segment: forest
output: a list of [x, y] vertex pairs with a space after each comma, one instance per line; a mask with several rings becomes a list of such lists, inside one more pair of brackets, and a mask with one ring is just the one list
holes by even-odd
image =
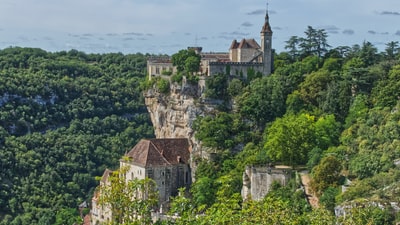
[[145, 77], [146, 55], [140, 54], [125, 55], [117, 53], [113, 54], [87, 54], [74, 50], [63, 52], [51, 53], [39, 49], [14, 47], [1, 50], [0, 57], [0, 224], [71, 224], [81, 221], [77, 206], [85, 201], [90, 203], [92, 194], [98, 183], [96, 177], [101, 176], [106, 167], [113, 169], [118, 166], [119, 158], [142, 138], [153, 137], [153, 130], [140, 89], [140, 84]]
[[[213, 115], [198, 118], [194, 124], [195, 135], [204, 145], [213, 149], [214, 160], [196, 159], [196, 180], [189, 190], [181, 190], [182, 194], [172, 199], [170, 214], [178, 217], [171, 221], [157, 222], [163, 224], [392, 224], [400, 221], [400, 213], [395, 211], [391, 203], [400, 204], [400, 140], [400, 51], [399, 42], [393, 41], [386, 44], [385, 50], [381, 52], [367, 40], [359, 45], [329, 47], [326, 31], [307, 27], [303, 37], [291, 37], [286, 43], [286, 51], [274, 54], [274, 72], [269, 77], [250, 73], [248, 79], [222, 74], [207, 78], [207, 98], [220, 98], [224, 102]], [[168, 82], [161, 79], [150, 84], [145, 81], [146, 54], [88, 54], [74, 50], [52, 53], [37, 49], [14, 47], [0, 50], [0, 211], [0, 224], [70, 224], [80, 221], [77, 205], [89, 200], [97, 184], [95, 177], [101, 175], [105, 168], [116, 169], [120, 156], [141, 139], [154, 136], [142, 94], [143, 89], [153, 86], [166, 95], [169, 90]], [[305, 199], [296, 178], [287, 187], [274, 184], [270, 193], [261, 202], [247, 201], [243, 202], [240, 193], [244, 168], [248, 165], [265, 165], [269, 163], [281, 163], [296, 168], [308, 169], [311, 173], [313, 190], [320, 200], [318, 209], [312, 209]], [[178, 74], [171, 74], [171, 82], [181, 82], [181, 76], [187, 76], [194, 83], [195, 56], [185, 53], [190, 59], [188, 64], [179, 54], [172, 57], [183, 63]], [[343, 206], [352, 212], [345, 217], [335, 217], [334, 206]], [[342, 185], [348, 185], [347, 191], [343, 192]], [[144, 224], [139, 221], [131, 224]]]

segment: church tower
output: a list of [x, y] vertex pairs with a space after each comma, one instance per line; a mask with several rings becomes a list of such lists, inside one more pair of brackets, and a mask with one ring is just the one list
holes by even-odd
[[261, 32], [261, 49], [263, 53], [263, 55], [264, 75], [268, 75], [272, 73], [273, 68], [272, 41], [272, 35], [273, 33], [270, 25], [269, 22], [268, 7], [267, 7], [264, 25], [263, 26]]

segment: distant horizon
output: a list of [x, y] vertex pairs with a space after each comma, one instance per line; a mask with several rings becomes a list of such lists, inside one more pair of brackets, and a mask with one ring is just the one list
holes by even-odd
[[[170, 55], [189, 46], [200, 46], [206, 52], [228, 52], [233, 39], [254, 38], [260, 44], [260, 33], [266, 10], [266, 1], [248, 0], [244, 3], [240, 0], [232, 0], [227, 4], [221, 1], [216, 2], [209, 0], [155, 0], [151, 1], [141, 0], [132, 1], [128, 0], [88, 0], [84, 1], [74, 0], [61, 0], [56, 2], [48, 0], [39, 0], [32, 2], [25, 0], [3, 0], [0, 12], [0, 49], [11, 47], [27, 47], [40, 48], [49, 52], [67, 51], [74, 49], [87, 53], [119, 53], [166, 54]], [[387, 0], [380, 2], [369, 0], [354, 0], [350, 2], [343, 0], [287, 0], [281, 1], [269, 0], [269, 9], [270, 23], [274, 32], [272, 45], [277, 53], [285, 52], [285, 43], [292, 36], [304, 37], [304, 32], [309, 25], [316, 29], [324, 29], [328, 34], [328, 42], [332, 47], [361, 45], [366, 40], [383, 52], [386, 44], [400, 39], [400, 26], [394, 22], [400, 19], [400, 0]]]

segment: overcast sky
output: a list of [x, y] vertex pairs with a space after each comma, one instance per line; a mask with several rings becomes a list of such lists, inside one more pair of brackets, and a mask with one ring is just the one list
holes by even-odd
[[[263, 24], [266, 8], [266, 0], [0, 0], [0, 50], [9, 46], [38, 47], [50, 51], [77, 49], [89, 53], [102, 53], [106, 52], [171, 54], [189, 46], [202, 46], [204, 51], [228, 51], [232, 39], [254, 38], [259, 42], [260, 31]], [[364, 41], [369, 41], [381, 50], [385, 49], [385, 43], [400, 40], [400, 0], [269, 0], [270, 23], [273, 30], [273, 47], [279, 52], [284, 51], [285, 42], [292, 36], [303, 36], [308, 25], [328, 32], [328, 43], [333, 46], [360, 44]]]

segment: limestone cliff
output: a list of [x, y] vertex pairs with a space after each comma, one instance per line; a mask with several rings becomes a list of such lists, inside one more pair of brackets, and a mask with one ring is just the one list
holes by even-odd
[[193, 123], [197, 116], [203, 116], [212, 113], [214, 110], [215, 102], [204, 103], [202, 96], [204, 89], [205, 83], [204, 79], [200, 79], [199, 83], [195, 85], [188, 84], [185, 80], [180, 84], [175, 84], [171, 85], [170, 92], [166, 94], [160, 93], [153, 89], [151, 89], [145, 92], [145, 103], [150, 114], [151, 120], [153, 124], [156, 138], [188, 138], [191, 144], [193, 156], [207, 157], [200, 143], [194, 136]]

